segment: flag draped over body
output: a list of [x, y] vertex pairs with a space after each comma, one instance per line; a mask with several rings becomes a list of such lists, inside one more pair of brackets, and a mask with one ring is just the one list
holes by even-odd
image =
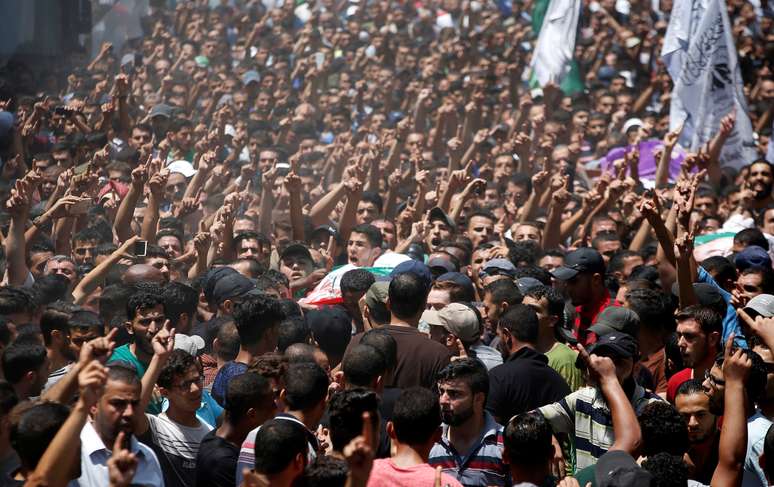
[[533, 21], [533, 28], [538, 27], [540, 33], [536, 44], [531, 63], [533, 85], [544, 86], [550, 82], [558, 83], [565, 94], [572, 94], [583, 90], [583, 86], [574, 57], [576, 36], [581, 7], [581, 0], [551, 0], [546, 7], [543, 0], [537, 4], [535, 9], [537, 14], [541, 13], [545, 7], [545, 14], [542, 18], [542, 25], [536, 25]]
[[682, 0], [674, 4], [661, 55], [674, 84], [670, 109], [670, 129], [674, 129], [685, 121], [685, 125], [680, 143], [694, 152], [717, 134], [721, 119], [732, 111], [736, 111], [736, 123], [734, 129], [724, 145], [720, 159], [722, 165], [740, 168], [757, 158], [751, 123], [747, 114], [740, 69], [724, 0]]

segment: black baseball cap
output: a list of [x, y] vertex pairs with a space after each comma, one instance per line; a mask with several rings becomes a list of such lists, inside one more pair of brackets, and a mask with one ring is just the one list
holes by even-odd
[[615, 332], [619, 332], [627, 334], [633, 337], [637, 337], [640, 325], [640, 320], [638, 315], [633, 311], [627, 308], [619, 306], [611, 306], [599, 313], [594, 324], [588, 330], [600, 336]]
[[605, 266], [604, 261], [600, 253], [596, 249], [585, 247], [576, 250], [566, 255], [564, 265], [554, 269], [551, 273], [554, 278], [564, 281], [572, 279], [581, 273], [594, 273], [605, 274]]
[[296, 256], [304, 258], [313, 263], [314, 261], [312, 256], [307, 246], [301, 243], [291, 243], [285, 248], [280, 256], [281, 260], [291, 256]]
[[239, 273], [234, 274], [230, 274], [218, 280], [214, 287], [213, 296], [214, 302], [219, 305], [229, 299], [233, 299], [242, 297], [255, 288], [255, 282]]
[[601, 487], [649, 487], [653, 478], [651, 473], [641, 468], [636, 462], [632, 456], [623, 451], [618, 450], [614, 450], [606, 453], [600, 457], [594, 468], [596, 484]]
[[619, 332], [613, 332], [600, 336], [597, 341], [589, 348], [589, 353], [612, 358], [636, 358], [638, 351], [637, 343], [634, 337], [625, 333]]
[[429, 211], [428, 222], [431, 222], [436, 220], [440, 220], [446, 224], [450, 229], [453, 233], [455, 230], [455, 226], [454, 222], [447, 213], [442, 210], [441, 208], [436, 206]]

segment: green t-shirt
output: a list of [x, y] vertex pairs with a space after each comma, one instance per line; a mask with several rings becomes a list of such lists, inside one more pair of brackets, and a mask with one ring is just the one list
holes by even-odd
[[590, 483], [592, 487], [596, 487], [595, 469], [595, 465], [593, 465], [580, 470], [574, 475], [580, 486], [585, 487]]
[[[142, 364], [139, 360], [131, 351], [128, 343], [115, 349], [108, 361], [108, 363], [116, 361], [122, 361], [130, 363], [136, 368], [138, 377], [141, 380], [146, 371], [146, 366]], [[150, 402], [146, 410], [147, 413], [157, 415], [161, 413], [162, 411], [160, 398], [153, 397]]]
[[584, 381], [582, 372], [575, 365], [578, 353], [565, 344], [557, 341], [552, 348], [545, 354], [548, 359], [548, 364], [562, 376], [570, 388], [573, 392], [584, 386]]

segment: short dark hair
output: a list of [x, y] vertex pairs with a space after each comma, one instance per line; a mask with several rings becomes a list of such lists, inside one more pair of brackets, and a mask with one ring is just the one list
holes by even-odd
[[308, 451], [308, 445], [307, 434], [303, 426], [295, 422], [284, 419], [273, 419], [264, 423], [257, 432], [254, 445], [255, 461], [255, 470], [259, 473], [271, 475], [281, 473], [298, 454], [307, 455]]
[[660, 452], [667, 452], [674, 455], [682, 455], [688, 450], [689, 444], [687, 425], [675, 407], [666, 402], [658, 401], [649, 404], [643, 409], [638, 418], [642, 434], [642, 454], [647, 457]]
[[249, 345], [255, 344], [261, 341], [267, 331], [276, 326], [284, 319], [284, 314], [278, 301], [272, 297], [262, 294], [247, 296], [243, 301], [236, 304], [233, 314], [234, 319], [240, 338], [242, 345]]
[[660, 452], [646, 458], [642, 463], [642, 468], [650, 473], [653, 477], [651, 485], [662, 487], [681, 486], [687, 485], [689, 475], [687, 466], [682, 456], [677, 456], [664, 452]]
[[390, 282], [388, 291], [389, 301], [389, 307], [392, 313], [397, 317], [401, 319], [408, 319], [416, 316], [425, 308], [429, 291], [427, 284], [419, 277], [412, 273], [402, 273], [395, 276]]
[[562, 295], [557, 290], [552, 287], [546, 286], [537, 286], [528, 290], [525, 295], [537, 300], [546, 299], [548, 303], [548, 311], [550, 315], [558, 317], [557, 327], [562, 327], [564, 324], [564, 315], [565, 301]]
[[[761, 396], [765, 389], [767, 381], [767, 371], [765, 362], [757, 353], [749, 349], [742, 349], [742, 352], [750, 359], [752, 366], [745, 382], [745, 391], [747, 395], [749, 403], [752, 404]], [[724, 360], [724, 356], [722, 352], [716, 356], [715, 363], [718, 367], [722, 367]]]
[[485, 287], [484, 292], [491, 294], [492, 300], [498, 303], [505, 302], [512, 305], [522, 302], [523, 297], [516, 284], [510, 279], [498, 279]]
[[374, 248], [381, 248], [383, 242], [383, 238], [380, 230], [376, 227], [370, 224], [360, 224], [351, 229], [351, 233], [357, 233], [365, 235], [370, 245]]
[[464, 358], [450, 363], [439, 372], [436, 378], [437, 383], [447, 382], [453, 380], [461, 380], [467, 384], [473, 394], [479, 393], [483, 393], [485, 398], [488, 394], [489, 390], [489, 377], [486, 368], [482, 362], [474, 358]]
[[230, 422], [239, 422], [251, 408], [257, 408], [268, 401], [269, 397], [273, 397], [273, 393], [270, 382], [258, 373], [248, 371], [232, 378], [228, 383], [225, 398], [225, 408], [229, 415]]
[[233, 320], [222, 323], [217, 332], [216, 337], [218, 341], [218, 357], [227, 361], [236, 359], [240, 346], [240, 341], [238, 331], [233, 321]]
[[178, 379], [186, 374], [187, 371], [193, 366], [200, 367], [199, 363], [196, 358], [184, 350], [175, 349], [170, 355], [166, 363], [162, 369], [157, 380], [158, 385], [167, 389], [172, 388], [176, 378]]
[[199, 293], [190, 286], [182, 283], [173, 281], [165, 286], [162, 294], [164, 303], [165, 315], [170, 321], [173, 327], [178, 325], [181, 314], [186, 313], [190, 319], [194, 318], [197, 309], [199, 298]]
[[403, 389], [397, 400], [393, 412], [392, 421], [396, 438], [402, 443], [410, 445], [419, 445], [427, 443], [436, 432], [441, 423], [441, 414], [438, 395], [425, 388], [419, 387]]
[[103, 240], [102, 235], [96, 228], [88, 226], [84, 228], [73, 235], [72, 242], [85, 242], [94, 241], [98, 243], [104, 243], [104, 238]]
[[284, 375], [285, 397], [285, 401], [291, 410], [306, 410], [316, 405], [325, 400], [329, 383], [329, 379], [326, 373], [320, 366], [315, 363], [295, 363], [288, 366]]
[[381, 215], [383, 206], [383, 200], [381, 196], [377, 192], [373, 191], [365, 191], [362, 195], [360, 201], [373, 203], [377, 208], [378, 213]]
[[35, 312], [36, 304], [33, 293], [30, 289], [13, 286], [0, 287], [0, 315], [7, 315], [24, 312], [29, 313]]
[[43, 313], [40, 320], [40, 327], [44, 343], [47, 347], [51, 345], [52, 335], [52, 331], [58, 331], [64, 335], [68, 335], [70, 330], [69, 321], [70, 316], [66, 313], [52, 308], [47, 308]]
[[386, 362], [384, 355], [375, 348], [371, 346], [359, 343], [347, 352], [342, 361], [342, 370], [347, 382], [353, 386], [370, 387], [374, 380], [378, 377], [384, 375], [387, 369]]
[[57, 301], [64, 300], [67, 298], [70, 281], [64, 276], [57, 274], [50, 274], [39, 277], [33, 284], [32, 289], [38, 306], [43, 306]]
[[142, 385], [136, 367], [130, 362], [120, 360], [108, 363], [106, 366], [108, 370], [108, 381], [115, 381], [130, 385]]
[[146, 249], [146, 254], [144, 257], [145, 262], [150, 258], [162, 258], [169, 259], [169, 255], [166, 250], [159, 246], [155, 244], [148, 243]]
[[345, 460], [327, 455], [318, 455], [313, 462], [306, 466], [304, 473], [304, 487], [343, 487], [346, 483], [349, 470], [348, 464]]
[[315, 356], [316, 348], [308, 343], [296, 343], [288, 347], [284, 352], [289, 364], [298, 363], [316, 363]]
[[533, 467], [546, 464], [553, 457], [552, 431], [548, 421], [538, 412], [528, 412], [517, 415], [510, 419], [504, 430], [504, 455], [507, 455], [508, 462], [513, 465]]
[[67, 406], [53, 402], [43, 402], [34, 405], [23, 411], [18, 419], [11, 427], [10, 436], [11, 444], [19, 456], [21, 463], [27, 471], [33, 471], [56, 434], [69, 416], [70, 411]]
[[375, 328], [365, 332], [361, 338], [359, 344], [371, 346], [383, 355], [385, 362], [386, 370], [394, 370], [397, 365], [397, 341], [384, 329]]
[[308, 343], [311, 336], [311, 332], [309, 326], [303, 318], [298, 316], [291, 316], [282, 321], [279, 326], [278, 347], [279, 352], [284, 352], [292, 345], [298, 343]]
[[691, 319], [695, 320], [700, 326], [703, 333], [707, 335], [713, 332], [722, 333], [723, 327], [722, 322], [723, 318], [720, 314], [710, 307], [699, 305], [692, 305], [684, 308], [676, 313], [675, 318], [677, 322]]
[[757, 228], [746, 228], [735, 234], [733, 238], [733, 243], [746, 247], [755, 245], [760, 247], [767, 251], [769, 250], [769, 245], [768, 241], [761, 230]]
[[515, 304], [507, 308], [500, 318], [498, 325], [509, 331], [512, 336], [521, 342], [532, 343], [536, 343], [539, 332], [539, 322], [535, 311], [530, 307], [523, 304]]
[[335, 451], [342, 451], [347, 444], [361, 433], [363, 428], [362, 415], [366, 412], [370, 413], [372, 424], [378, 427], [379, 421], [378, 411], [379, 407], [379, 399], [374, 391], [363, 388], [353, 388], [337, 392], [331, 399], [328, 405], [330, 428], [331, 443]]
[[701, 394], [706, 394], [703, 385], [702, 380], [696, 378], [687, 380], [680, 385], [677, 389], [675, 393], [675, 401], [678, 396], [684, 395]]
[[721, 282], [729, 280], [736, 280], [736, 269], [732, 263], [728, 258], [721, 256], [712, 256], [703, 260], [700, 264], [701, 267], [709, 273], [712, 274], [717, 282]]
[[129, 297], [126, 304], [126, 315], [129, 320], [133, 320], [136, 316], [138, 311], [143, 310], [150, 309], [160, 305], [163, 307], [166, 315], [165, 304], [161, 289], [160, 287], [158, 294], [152, 292], [142, 291], [136, 292]]
[[364, 269], [353, 269], [344, 273], [341, 278], [340, 287], [342, 292], [356, 292], [365, 293], [375, 281], [374, 275], [370, 272]]
[[625, 295], [626, 302], [629, 308], [637, 314], [640, 319], [641, 325], [652, 330], [669, 330], [674, 329], [673, 318], [669, 312], [662, 292], [646, 288], [630, 289]]
[[2, 359], [2, 366], [6, 380], [13, 384], [19, 383], [27, 373], [37, 371], [45, 362], [47, 355], [45, 347], [39, 344], [25, 340], [24, 341], [16, 340], [7, 346], [3, 352]]

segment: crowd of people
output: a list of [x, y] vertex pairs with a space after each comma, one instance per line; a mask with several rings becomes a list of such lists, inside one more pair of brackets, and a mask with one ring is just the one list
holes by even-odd
[[0, 369], [0, 484], [12, 486], [498, 486], [774, 486], [774, 160], [765, 160], [774, 119], [774, 6], [765, 0], [726, 0], [758, 159], [720, 161], [739, 114], [726, 113], [711, 141], [695, 151], [680, 144], [682, 126], [668, 126], [673, 82], [659, 57], [674, 0], [583, 0], [573, 68], [581, 88], [551, 81], [540, 88], [531, 76], [531, 58], [548, 2], [541, 0], [348, 1], [151, 0], [141, 19], [143, 35], [117, 46], [106, 43], [89, 58], [77, 52], [42, 67], [11, 58], [0, 70]]

